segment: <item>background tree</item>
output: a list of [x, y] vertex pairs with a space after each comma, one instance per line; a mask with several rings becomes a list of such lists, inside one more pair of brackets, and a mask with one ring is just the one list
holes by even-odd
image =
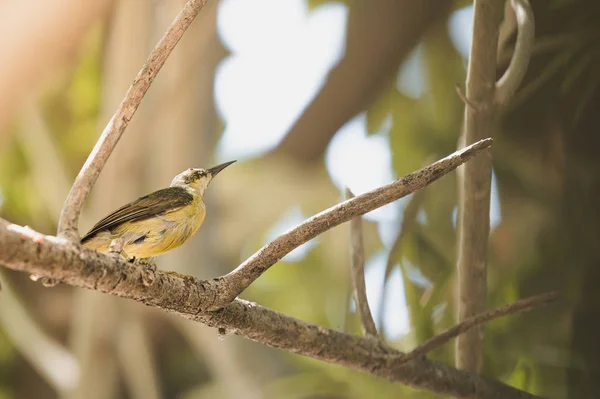
[[[594, 103], [598, 94], [596, 3], [587, 0], [531, 1], [536, 19], [536, 44], [525, 82], [490, 134], [495, 138], [493, 157], [497, 196], [492, 195], [492, 221], [488, 265], [488, 308], [542, 292], [559, 289], [566, 301], [547, 309], [496, 321], [486, 326], [484, 374], [529, 392], [556, 397], [594, 397], [598, 382], [596, 265], [597, 221], [594, 132], [597, 128]], [[293, 222], [338, 203], [342, 182], [333, 171], [336, 147], [343, 153], [343, 132], [356, 125], [365, 126], [369, 136], [360, 140], [362, 152], [368, 152], [373, 142], [383, 148], [379, 156], [391, 155], [389, 178], [403, 175], [455, 150], [465, 108], [454, 87], [465, 80], [465, 56], [448, 26], [468, 31], [459, 18], [470, 2], [376, 0], [346, 3], [345, 51], [306, 107], [299, 107], [287, 134], [275, 148], [259, 156], [250, 154], [210, 189], [207, 222], [188, 245], [159, 259], [159, 267], [208, 279], [225, 273]], [[49, 290], [30, 282], [25, 275], [4, 271], [0, 316], [4, 333], [0, 338], [0, 392], [7, 397], [47, 397], [83, 394], [99, 397], [398, 397], [436, 397], [350, 370], [256, 345], [231, 335], [219, 341], [214, 330], [119, 299], [61, 285]], [[150, 50], [184, 2], [141, 2], [121, 0], [86, 8], [63, 2], [72, 17], [46, 12], [25, 13], [12, 3], [3, 5], [5, 21], [22, 21], [0, 40], [9, 56], [0, 71], [0, 127], [0, 193], [2, 218], [53, 235], [63, 198], [94, 142]], [[207, 5], [168, 60], [105, 169], [85, 210], [80, 232], [116, 205], [168, 184], [172, 176], [189, 166], [210, 166], [223, 154], [221, 132], [234, 124], [214, 103], [214, 80], [238, 49], [228, 47], [218, 22], [224, 7], [241, 7], [232, 0]], [[456, 323], [455, 180], [448, 176], [383, 216], [366, 218], [363, 228], [368, 292], [379, 330], [392, 347], [407, 351]], [[244, 293], [244, 297], [276, 310], [321, 325], [360, 334], [360, 322], [349, 299], [348, 230], [344, 226], [319, 237], [314, 245], [274, 266]], [[509, 8], [501, 25], [497, 77], [502, 75], [514, 48], [515, 20]], [[270, 82], [256, 78], [255, 92], [244, 93], [244, 80], [229, 80], [241, 98], [255, 98]], [[266, 129], [279, 111], [247, 102], [248, 108], [259, 114]], [[454, 348], [448, 343], [428, 357], [452, 365]], [[338, 4], [309, 1], [306, 20]], [[364, 174], [355, 195], [376, 186], [376, 175]], [[297, 79], [305, 68], [301, 63], [284, 71], [289, 80]], [[262, 126], [248, 125], [246, 135], [260, 142]], [[274, 45], [262, 57], [264, 69], [279, 51]], [[344, 158], [362, 163], [361, 153], [346, 150]], [[48, 367], [49, 359], [62, 359], [63, 367]], [[279, 32], [272, 29], [264, 39], [276, 38]], [[392, 319], [406, 323], [394, 329]]]

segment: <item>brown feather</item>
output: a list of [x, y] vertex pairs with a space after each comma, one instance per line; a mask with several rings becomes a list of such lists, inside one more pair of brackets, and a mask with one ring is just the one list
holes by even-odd
[[121, 207], [99, 221], [81, 240], [82, 243], [92, 238], [99, 232], [106, 230], [111, 230], [125, 222], [132, 221], [138, 221], [146, 219], [172, 211], [182, 207], [192, 202], [194, 197], [183, 188], [179, 187], [169, 187], [151, 193]]

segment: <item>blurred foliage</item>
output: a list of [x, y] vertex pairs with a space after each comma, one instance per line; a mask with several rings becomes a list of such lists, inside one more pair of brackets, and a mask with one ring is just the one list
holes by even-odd
[[[581, 233], [578, 243], [567, 235], [577, 228], [562, 211], [566, 174], [563, 158], [570, 154], [574, 191], [585, 198], [594, 192], [594, 176], [584, 174], [597, 150], [585, 157], [565, 149], [569, 144], [576, 148], [598, 130], [588, 115], [594, 112], [600, 81], [600, 36], [596, 24], [600, 15], [600, 3], [589, 0], [533, 1], [536, 13], [538, 44], [525, 82], [495, 135], [495, 165], [502, 206], [502, 221], [492, 233], [490, 243], [488, 307], [498, 306], [547, 289], [561, 289], [573, 302], [585, 297], [586, 269], [572, 265], [566, 273], [566, 265], [595, 264], [589, 252], [598, 238]], [[447, 20], [439, 20], [431, 27], [419, 46], [419, 69], [426, 89], [418, 99], [401, 91], [395, 75], [365, 112], [368, 133], [388, 136], [394, 174], [401, 176], [455, 150], [465, 107], [454, 90], [465, 81], [464, 62], [448, 37]], [[454, 324], [456, 293], [454, 289], [456, 182], [453, 174], [428, 187], [418, 210], [418, 220], [401, 240], [399, 255], [390, 258], [391, 267], [400, 269], [409, 313], [410, 332], [389, 344], [406, 351]], [[350, 309], [347, 229], [342, 227], [322, 235], [304, 259], [296, 262], [282, 261], [263, 275], [244, 295], [274, 310], [331, 328], [361, 334], [358, 318]], [[571, 330], [583, 325], [571, 325], [572, 309], [543, 310], [497, 320], [486, 326], [486, 375], [531, 392], [560, 397], [567, 394], [567, 371], [587, 362], [586, 357], [570, 360]], [[98, 120], [102, 99], [102, 68], [106, 30], [100, 27], [91, 33], [76, 63], [40, 94], [40, 107], [72, 177], [76, 174], [94, 143], [104, 122]], [[276, 370], [257, 377], [266, 398], [340, 398], [391, 397], [429, 398], [435, 396], [311, 359], [260, 347], [262, 361], [251, 361], [253, 368]], [[14, 138], [22, 127], [17, 121], [6, 134], [0, 154], [1, 217], [51, 233], [57, 215], [49, 215], [39, 204], [45, 196], [36, 189], [21, 144]], [[198, 357], [171, 327], [153, 327], [154, 348], [165, 397], [197, 398], [223, 396], [224, 388], [213, 381], [204, 359]], [[247, 194], [266, 197], [255, 212], [273, 223], [287, 205], [267, 202], [309, 197], [301, 206], [308, 215], [331, 205], [332, 182], [324, 180], [322, 167], [317, 173], [298, 167], [288, 180], [307, 180], [310, 184], [289, 184], [287, 197], [269, 198], [263, 193]], [[19, 368], [18, 353], [7, 336], [0, 331], [0, 398], [18, 397], [25, 377], [16, 381], [10, 378]], [[264, 244], [267, 227], [257, 232], [255, 226], [240, 226], [249, 220], [236, 219], [224, 237], [239, 236], [237, 251], [247, 256]], [[284, 186], [275, 176], [273, 169], [289, 171], [274, 162], [270, 175], [251, 162], [240, 166], [258, 177], [250, 183], [239, 177], [227, 176], [246, 191], [256, 182]], [[388, 252], [374, 222], [365, 223], [366, 259], [382, 251]], [[451, 342], [431, 354], [430, 358], [453, 364], [453, 346]], [[240, 206], [238, 191], [223, 191], [221, 202]], [[29, 288], [31, 304], [43, 296], [41, 287]], [[580, 205], [586, 212], [577, 220], [582, 223], [598, 203]], [[229, 266], [239, 260], [236, 252], [219, 261]], [[329, 1], [307, 0], [311, 10]], [[454, 1], [454, 11], [469, 4], [467, 0]], [[586, 252], [571, 251], [587, 241]], [[402, 304], [385, 303], [387, 308], [396, 309]], [[500, 52], [500, 61], [511, 54]], [[575, 129], [585, 125], [586, 133]], [[253, 231], [245, 236], [238, 231]]]

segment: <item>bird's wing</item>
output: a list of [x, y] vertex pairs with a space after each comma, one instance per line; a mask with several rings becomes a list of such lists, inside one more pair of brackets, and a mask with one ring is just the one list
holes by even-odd
[[97, 233], [104, 230], [109, 230], [127, 221], [133, 221], [142, 220], [177, 209], [192, 202], [194, 197], [184, 189], [180, 187], [169, 187], [151, 193], [121, 207], [99, 221], [80, 241], [83, 242], [91, 238]]

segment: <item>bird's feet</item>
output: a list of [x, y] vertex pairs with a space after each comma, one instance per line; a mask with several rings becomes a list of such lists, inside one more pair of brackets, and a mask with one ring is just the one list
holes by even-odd
[[129, 260], [129, 262], [138, 265], [143, 266], [154, 272], [157, 270], [157, 265], [153, 262], [151, 258], [136, 258], [134, 257]]
[[115, 239], [111, 241], [108, 252], [108, 256], [115, 258], [124, 258], [126, 261], [128, 258], [127, 254], [124, 252], [123, 247], [123, 243], [122, 239]]

